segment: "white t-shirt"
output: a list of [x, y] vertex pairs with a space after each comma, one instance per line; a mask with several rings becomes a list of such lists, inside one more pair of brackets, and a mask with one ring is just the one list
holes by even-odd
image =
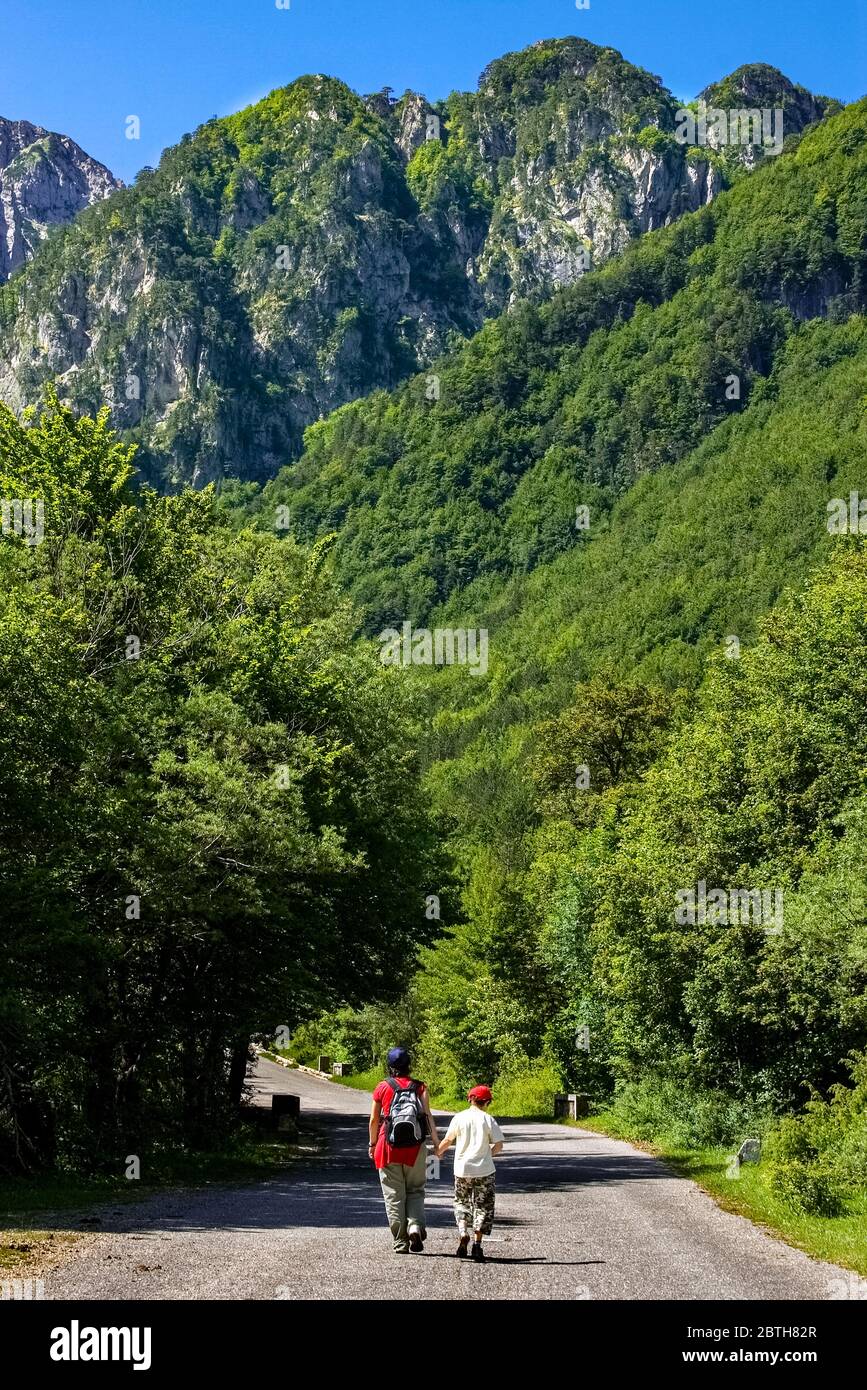
[[491, 1149], [493, 1144], [504, 1141], [504, 1136], [496, 1120], [484, 1110], [474, 1105], [452, 1117], [446, 1138], [455, 1140], [454, 1172], [456, 1177], [482, 1177], [495, 1173], [495, 1164]]

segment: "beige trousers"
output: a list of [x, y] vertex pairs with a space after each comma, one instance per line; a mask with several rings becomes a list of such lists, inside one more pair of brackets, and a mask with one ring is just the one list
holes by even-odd
[[408, 1237], [417, 1231], [424, 1239], [426, 1235], [424, 1211], [427, 1152], [423, 1142], [414, 1165], [390, 1164], [378, 1170], [389, 1224], [396, 1252], [404, 1253], [409, 1250]]

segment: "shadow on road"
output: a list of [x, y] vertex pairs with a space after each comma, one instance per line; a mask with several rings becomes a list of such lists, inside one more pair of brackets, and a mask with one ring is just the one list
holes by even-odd
[[[484, 1264], [489, 1265], [498, 1264], [521, 1265], [543, 1265], [549, 1267], [579, 1267], [589, 1265], [601, 1265], [606, 1262], [599, 1260], [569, 1261], [551, 1260], [545, 1256], [509, 1257], [486, 1254]], [[447, 1259], [459, 1264], [463, 1267], [470, 1267], [475, 1263], [471, 1260], [460, 1260], [453, 1254], [445, 1252], [426, 1252], [425, 1258], [436, 1259]]]
[[[325, 1138], [325, 1154], [294, 1164], [291, 1169], [247, 1186], [213, 1184], [201, 1189], [153, 1195], [137, 1205], [86, 1219], [89, 1229], [131, 1233], [219, 1230], [247, 1232], [293, 1228], [350, 1229], [383, 1227], [384, 1217], [379, 1181], [366, 1153], [366, 1123], [357, 1115], [319, 1112], [315, 1117], [316, 1128]], [[618, 1155], [583, 1153], [577, 1144], [574, 1153], [540, 1158], [537, 1152], [522, 1156], [520, 1142], [510, 1143], [498, 1166], [497, 1182], [500, 1212], [496, 1222], [501, 1229], [533, 1227], [535, 1221], [507, 1214], [509, 1195], [538, 1193], [547, 1202], [558, 1193], [567, 1193], [574, 1201], [585, 1186], [642, 1182], [670, 1176], [659, 1163], [634, 1151]], [[442, 1162], [440, 1179], [427, 1183], [427, 1225], [433, 1229], [453, 1229], [451, 1162]], [[44, 1229], [68, 1229], [83, 1225], [60, 1216], [55, 1223], [44, 1222]]]

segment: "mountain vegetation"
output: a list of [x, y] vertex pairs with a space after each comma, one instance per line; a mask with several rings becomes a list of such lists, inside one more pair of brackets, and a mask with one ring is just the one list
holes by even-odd
[[[618, 52], [574, 38], [540, 43], [489, 65], [475, 93], [457, 93], [436, 104], [411, 91], [395, 103], [387, 92], [363, 98], [334, 78], [303, 77], [233, 116], [211, 120], [163, 154], [160, 165], [59, 231], [0, 299], [0, 397], [16, 409], [38, 402], [45, 382], [59, 380], [66, 403], [93, 414], [107, 401], [145, 476], [165, 491], [230, 476], [265, 481], [301, 452], [304, 429], [346, 402], [394, 386], [519, 298], [541, 299], [626, 247], [631, 239], [710, 202], [728, 178], [718, 152], [675, 141], [677, 103], [656, 77], [626, 62]], [[777, 72], [769, 84], [784, 95], [793, 85]]]

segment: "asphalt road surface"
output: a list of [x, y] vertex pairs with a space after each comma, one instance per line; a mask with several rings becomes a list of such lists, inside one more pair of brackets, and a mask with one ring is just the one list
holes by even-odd
[[839, 1298], [839, 1281], [856, 1277], [774, 1240], [742, 1218], [723, 1212], [696, 1186], [629, 1145], [581, 1130], [517, 1120], [504, 1123], [507, 1145], [498, 1163], [497, 1219], [484, 1267], [455, 1259], [456, 1237], [451, 1207], [452, 1156], [443, 1160], [440, 1179], [428, 1183], [428, 1242], [423, 1256], [393, 1254], [376, 1173], [366, 1158], [369, 1096], [260, 1059], [253, 1079], [257, 1103], [269, 1104], [272, 1091], [290, 1091], [301, 1096], [302, 1109], [327, 1135], [324, 1155], [295, 1164], [287, 1173], [253, 1184], [161, 1194], [120, 1211], [104, 1208], [101, 1229], [46, 1278], [47, 1299], [273, 1300], [346, 1299], [795, 1300]]

